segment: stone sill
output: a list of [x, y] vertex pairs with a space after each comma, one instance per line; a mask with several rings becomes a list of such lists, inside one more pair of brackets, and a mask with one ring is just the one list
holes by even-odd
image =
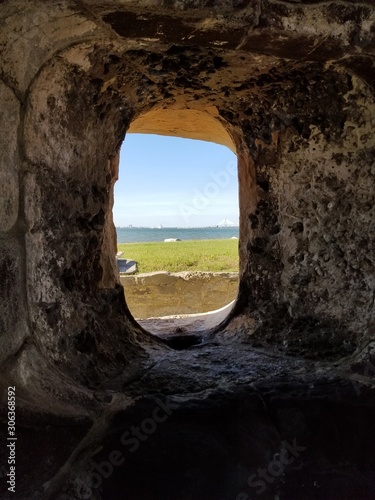
[[138, 319], [174, 315], [204, 313], [222, 308], [235, 299], [237, 295], [238, 285], [238, 273], [202, 272], [192, 272], [186, 271], [177, 273], [161, 272], [150, 273], [128, 276], [120, 276], [121, 283], [124, 287], [127, 304], [134, 317]]

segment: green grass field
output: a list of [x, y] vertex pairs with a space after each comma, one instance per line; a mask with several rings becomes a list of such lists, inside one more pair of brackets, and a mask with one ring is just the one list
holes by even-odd
[[188, 271], [231, 272], [238, 272], [238, 240], [234, 239], [215, 239], [213, 240], [193, 240], [173, 242], [130, 243], [118, 244], [118, 250], [124, 252], [121, 258], [125, 258], [135, 260], [138, 265], [138, 272], [141, 273], [159, 271], [167, 271], [171, 272]]

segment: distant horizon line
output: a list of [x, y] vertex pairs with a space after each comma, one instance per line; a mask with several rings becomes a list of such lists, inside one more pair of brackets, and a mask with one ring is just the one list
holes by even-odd
[[132, 225], [122, 226], [115, 226], [117, 230], [118, 229], [191, 229], [212, 228], [239, 228], [239, 224], [234, 224], [232, 225], [225, 225], [227, 226], [219, 225], [215, 225], [193, 226], [161, 226], [163, 227], [155, 226], [136, 226]]

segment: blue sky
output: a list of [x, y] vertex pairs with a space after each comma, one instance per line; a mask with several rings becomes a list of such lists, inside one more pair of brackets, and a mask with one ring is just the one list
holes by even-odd
[[120, 157], [119, 179], [115, 185], [114, 220], [116, 226], [141, 226], [154, 227], [159, 225], [184, 227], [216, 225], [225, 218], [234, 223], [238, 224], [238, 197], [237, 156], [225, 146], [195, 140], [144, 134], [128, 134], [123, 142]]

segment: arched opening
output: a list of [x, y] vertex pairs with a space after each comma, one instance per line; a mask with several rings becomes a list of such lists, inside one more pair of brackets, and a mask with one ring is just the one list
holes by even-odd
[[176, 330], [205, 331], [215, 326], [223, 320], [231, 309], [237, 296], [238, 284], [238, 253], [239, 217], [237, 157], [228, 147], [208, 141], [185, 139], [180, 137], [140, 133], [128, 133], [120, 151], [119, 178], [115, 186], [113, 215], [117, 233], [117, 261], [128, 307], [139, 324], [152, 333]]
[[[4, 388], [16, 387], [17, 425], [17, 498], [189, 499], [196, 500], [254, 498], [259, 492], [262, 498], [373, 498], [375, 465], [373, 451], [375, 410], [373, 397], [375, 292], [374, 268], [375, 222], [374, 54], [375, 14], [372, 0], [357, 2], [146, 2], [43, 2], [32, 0], [25, 2], [0, 2], [2, 32], [0, 93], [2, 133], [0, 150], [2, 214], [0, 246], [1, 378]], [[163, 130], [138, 114], [162, 105], [187, 115], [200, 105], [201, 114], [193, 127], [186, 119], [165, 132], [227, 143], [220, 116], [237, 132], [241, 204], [240, 239], [241, 290], [232, 319], [211, 344], [179, 354], [151, 340], [129, 316], [118, 279], [112, 232], [112, 191], [118, 148], [130, 123], [144, 118], [151, 130]], [[9, 498], [6, 480], [0, 483], [0, 497]]]

